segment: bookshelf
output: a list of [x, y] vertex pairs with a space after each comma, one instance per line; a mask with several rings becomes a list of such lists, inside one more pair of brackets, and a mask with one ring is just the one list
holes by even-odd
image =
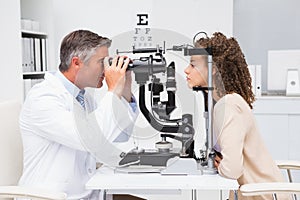
[[47, 71], [47, 35], [46, 33], [21, 30], [22, 36], [22, 61], [23, 79], [30, 78], [34, 78], [34, 77], [38, 78], [42, 77], [40, 75], [44, 74], [45, 71]]
[[43, 79], [45, 74], [45, 72], [23, 72], [23, 79]]
[[27, 30], [21, 30], [22, 40], [22, 66], [24, 86], [24, 98], [30, 89], [36, 84], [40, 82], [44, 79], [45, 72], [48, 70], [47, 57], [47, 43], [48, 43], [47, 39], [48, 37], [46, 33], [42, 32]]
[[54, 71], [53, 64], [55, 56], [55, 52], [53, 42], [54, 38], [53, 35], [54, 31], [53, 16], [53, 0], [19, 0], [20, 4], [20, 17], [21, 25], [20, 30], [21, 34], [22, 58], [22, 74], [24, 94], [25, 98], [32, 85], [33, 86], [44, 79], [44, 76], [47, 71]]

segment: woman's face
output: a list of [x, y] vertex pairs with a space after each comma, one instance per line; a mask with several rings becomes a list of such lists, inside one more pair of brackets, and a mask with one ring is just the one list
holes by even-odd
[[208, 86], [207, 79], [208, 75], [207, 60], [207, 56], [197, 55], [193, 55], [195, 56], [191, 56], [190, 63], [187, 67], [184, 72], [187, 74], [186, 79], [189, 87], [191, 88], [197, 86], [207, 87]]

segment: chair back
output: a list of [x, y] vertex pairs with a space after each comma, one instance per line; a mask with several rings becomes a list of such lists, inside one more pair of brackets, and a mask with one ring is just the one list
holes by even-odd
[[[272, 182], [268, 183], [255, 183], [245, 184], [240, 187], [241, 194], [244, 196], [255, 196], [268, 194], [272, 194], [274, 200], [280, 200], [280, 198], [277, 198], [277, 195], [287, 194], [290, 195], [300, 194], [300, 183], [296, 183], [278, 182]], [[288, 196], [283, 196], [283, 199], [288, 199]]]
[[23, 152], [21, 136], [19, 128], [19, 115], [21, 108], [21, 103], [16, 101], [6, 101], [4, 102], [0, 102], [0, 186], [16, 185], [22, 173], [23, 165]]

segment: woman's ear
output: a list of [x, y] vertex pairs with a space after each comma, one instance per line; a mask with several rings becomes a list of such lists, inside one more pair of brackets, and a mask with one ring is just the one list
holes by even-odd
[[217, 69], [214, 65], [212, 71], [212, 75], [216, 75], [217, 71]]

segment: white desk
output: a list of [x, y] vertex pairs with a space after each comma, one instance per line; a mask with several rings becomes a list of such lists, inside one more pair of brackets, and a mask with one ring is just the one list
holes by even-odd
[[232, 180], [224, 178], [219, 175], [161, 175], [158, 173], [133, 173], [129, 174], [119, 173], [115, 173], [111, 170], [104, 169], [97, 170], [97, 173], [87, 182], [86, 187], [88, 189], [101, 189], [106, 191], [109, 190], [119, 191], [115, 193], [120, 193], [121, 190], [123, 194], [130, 193], [141, 194], [157, 192], [164, 190], [171, 191], [186, 189], [193, 190], [237, 190], [239, 186], [236, 180]]

